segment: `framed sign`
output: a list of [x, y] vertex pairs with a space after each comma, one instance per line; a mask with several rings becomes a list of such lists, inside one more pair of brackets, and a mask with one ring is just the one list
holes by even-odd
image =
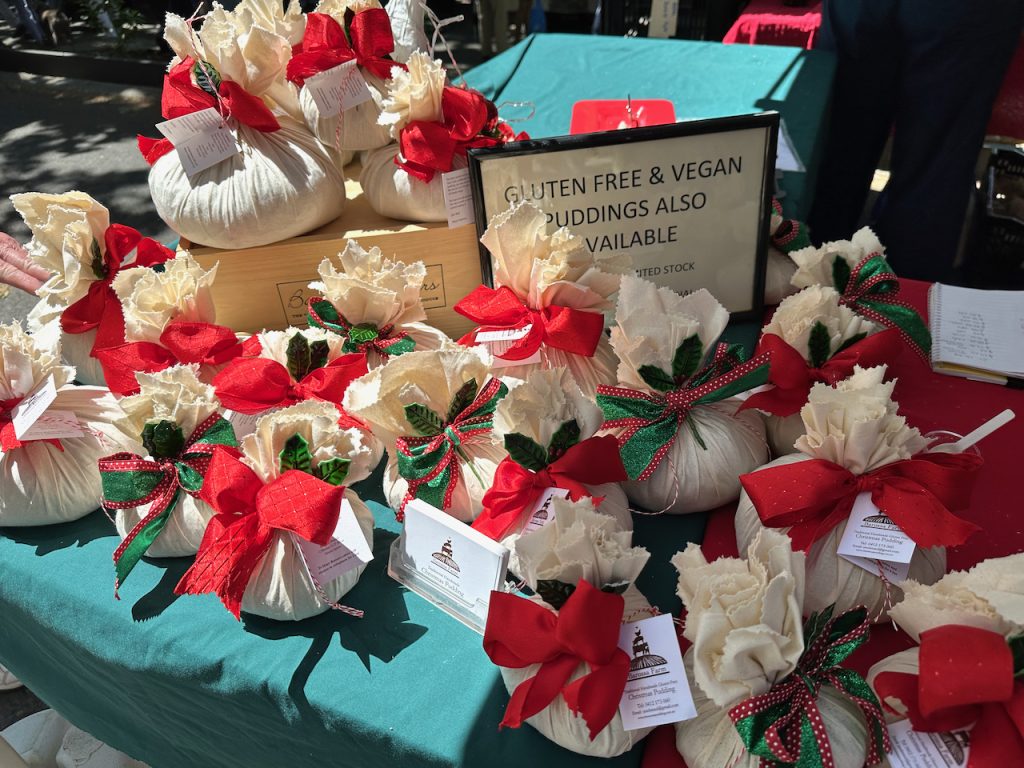
[[[546, 213], [552, 228], [566, 226], [597, 255], [628, 254], [637, 275], [684, 294], [705, 287], [738, 319], [761, 319], [769, 219], [779, 121], [778, 112], [763, 113], [517, 142], [493, 148], [469, 150], [469, 158], [478, 233], [482, 235], [490, 218], [522, 200], [531, 200]], [[491, 257], [481, 245], [484, 280], [492, 282]]]

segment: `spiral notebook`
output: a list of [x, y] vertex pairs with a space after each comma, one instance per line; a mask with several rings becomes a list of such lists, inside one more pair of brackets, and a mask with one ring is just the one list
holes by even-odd
[[966, 378], [1024, 388], [1024, 291], [983, 290], [958, 287], [936, 283], [929, 291], [929, 320], [932, 337], [931, 367], [937, 372]]

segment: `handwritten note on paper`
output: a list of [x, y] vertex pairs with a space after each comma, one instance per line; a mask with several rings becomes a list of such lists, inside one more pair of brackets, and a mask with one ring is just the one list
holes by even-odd
[[972, 289], [936, 284], [930, 298], [930, 312], [934, 347], [933, 356], [936, 361], [955, 364], [999, 372], [1013, 376], [1024, 375], [1024, 346], [1019, 342], [1024, 335], [1024, 291], [1001, 291]]

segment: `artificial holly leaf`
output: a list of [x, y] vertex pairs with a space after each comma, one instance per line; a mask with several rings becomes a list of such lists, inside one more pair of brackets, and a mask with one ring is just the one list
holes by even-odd
[[311, 371], [321, 368], [327, 365], [329, 357], [329, 344], [325, 339], [313, 341], [309, 344], [310, 356], [310, 365], [306, 375]]
[[600, 591], [613, 594], [623, 594], [631, 584], [628, 580], [627, 581], [609, 582], [602, 586]]
[[299, 381], [307, 375], [310, 369], [311, 361], [311, 353], [308, 341], [301, 333], [297, 332], [290, 337], [286, 349], [287, 369], [294, 380]]
[[475, 379], [470, 379], [462, 385], [453, 398], [449, 408], [447, 420], [449, 423], [455, 420], [457, 416], [473, 403], [478, 393], [478, 386]]
[[150, 456], [155, 459], [169, 459], [178, 457], [185, 445], [185, 439], [181, 429], [174, 421], [163, 420], [145, 425], [141, 437], [143, 445]]
[[538, 580], [536, 592], [542, 599], [556, 610], [560, 610], [576, 589], [575, 585], [570, 584], [553, 579]]
[[315, 320], [311, 314], [307, 315], [308, 324], [313, 327], [324, 327], [324, 324], [329, 324], [338, 325], [341, 318], [333, 304], [325, 299], [317, 299], [312, 302], [311, 307], [319, 317], [320, 321]]
[[198, 60], [193, 64], [192, 71], [198, 87], [207, 93], [216, 97], [219, 91], [219, 87], [221, 83], [221, 78], [215, 67], [208, 62]]
[[815, 368], [820, 368], [826, 363], [830, 356], [831, 343], [829, 331], [824, 324], [819, 321], [815, 321], [811, 328], [809, 336], [808, 345], [811, 365]]
[[339, 486], [343, 485], [349, 471], [351, 460], [339, 457], [335, 457], [319, 463], [315, 468], [313, 473], [316, 477], [333, 486]]
[[676, 381], [688, 378], [698, 370], [703, 354], [703, 349], [701, 341], [698, 335], [695, 334], [686, 338], [677, 349], [672, 362], [672, 374]]
[[562, 424], [554, 433], [550, 442], [548, 450], [548, 456], [549, 462], [554, 461], [562, 456], [571, 447], [579, 443], [581, 435], [581, 431], [577, 421], [574, 418]]
[[292, 469], [312, 474], [312, 461], [307, 442], [301, 435], [295, 434], [286, 441], [279, 455], [280, 469], [281, 474]]
[[694, 439], [703, 450], [707, 450], [707, 447], [697, 427], [692, 418], [687, 418], [686, 421], [689, 426]]
[[654, 365], [644, 365], [639, 368], [638, 372], [642, 379], [654, 390], [664, 392], [670, 391], [676, 388], [676, 383], [673, 377]]
[[832, 270], [833, 283], [836, 290], [841, 293], [844, 293], [850, 280], [851, 272], [850, 266], [842, 255], [837, 255], [833, 261]]
[[438, 434], [444, 429], [444, 423], [438, 415], [423, 404], [413, 403], [404, 406], [406, 418], [415, 431], [422, 436], [433, 436]]
[[351, 327], [348, 332], [348, 337], [353, 344], [359, 345], [371, 342], [379, 337], [379, 332], [376, 326], [370, 323], [362, 323]]
[[105, 264], [103, 258], [98, 241], [93, 239], [90, 249], [91, 257], [92, 255], [91, 266], [96, 277], [101, 280], [108, 276], [108, 272]]
[[840, 345], [835, 354], [837, 354], [843, 351], [866, 338], [868, 333], [862, 332], [857, 334], [856, 334], [848, 339]]
[[504, 436], [504, 445], [511, 458], [525, 468], [535, 472], [544, 469], [549, 463], [547, 451], [539, 444], [530, 438], [519, 433], [511, 433]]

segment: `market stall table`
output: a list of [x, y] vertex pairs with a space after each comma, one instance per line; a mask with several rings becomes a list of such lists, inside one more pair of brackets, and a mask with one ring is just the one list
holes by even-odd
[[466, 74], [466, 82], [494, 101], [507, 119], [529, 115], [530, 109], [515, 103], [530, 104], [536, 109], [532, 119], [512, 124], [535, 139], [568, 134], [573, 102], [584, 99], [662, 98], [673, 101], [677, 119], [709, 118], [771, 110], [779, 111], [806, 172], [786, 172], [780, 183], [786, 215], [804, 219], [809, 209], [822, 148], [821, 142], [836, 60], [831, 52], [760, 46], [732, 46], [709, 42], [553, 34], [531, 35], [512, 48]]

